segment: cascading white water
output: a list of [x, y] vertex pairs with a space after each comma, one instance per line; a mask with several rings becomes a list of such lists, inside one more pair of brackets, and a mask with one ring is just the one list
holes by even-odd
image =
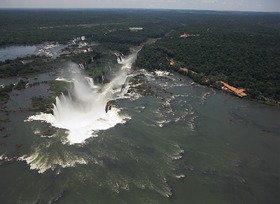
[[90, 88], [95, 89], [93, 88], [97, 88], [98, 87], [94, 85], [94, 80], [93, 79], [89, 77], [85, 77], [85, 78], [90, 86]]
[[105, 109], [107, 101], [116, 99], [116, 97], [113, 93], [113, 90], [120, 90], [124, 92], [123, 88], [127, 78], [128, 71], [131, 67], [133, 62], [136, 58], [137, 52], [135, 52], [127, 58], [123, 59], [121, 63], [121, 70], [111, 82], [102, 87], [95, 86], [90, 78], [83, 76], [77, 64], [70, 64], [71, 76], [73, 84], [72, 88], [70, 90], [68, 95], [61, 94], [61, 96], [57, 97], [53, 109], [53, 114], [42, 113], [28, 118], [29, 121], [36, 120], [46, 121], [55, 127], [67, 130], [67, 139], [70, 144], [81, 143], [85, 141], [86, 139], [96, 135], [99, 130], [104, 130], [113, 127], [119, 123], [123, 123], [127, 117], [120, 114], [120, 110], [114, 107], [106, 113]]
[[122, 69], [121, 67], [122, 70], [126, 69], [130, 69], [131, 68], [134, 61], [136, 60], [137, 56], [139, 50], [136, 51], [132, 54], [127, 57], [123, 58], [124, 57], [120, 56], [117, 58], [118, 63], [122, 65]]

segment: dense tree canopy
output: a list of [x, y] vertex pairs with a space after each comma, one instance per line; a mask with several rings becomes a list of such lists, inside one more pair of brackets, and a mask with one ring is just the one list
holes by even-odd
[[[29, 58], [10, 60], [0, 63], [0, 77], [17, 76], [47, 71], [56, 66], [63, 60], [71, 60], [78, 63], [87, 64], [86, 69], [93, 76], [103, 75], [104, 71], [112, 61], [112, 53], [116, 51], [127, 54], [131, 46], [139, 45], [151, 38], [158, 38], [157, 42], [153, 44], [147, 44], [140, 52], [136, 63], [138, 67], [149, 69], [172, 69], [185, 74], [180, 68], [185, 68], [189, 70], [188, 75], [198, 82], [204, 84], [217, 86], [217, 81], [223, 80], [234, 86], [245, 88], [250, 97], [265, 100], [270, 99], [280, 102], [280, 86], [279, 82], [280, 74], [280, 15], [273, 13], [260, 13], [199, 11], [143, 10], [0, 10], [0, 46], [31, 44], [38, 44], [52, 41], [64, 44], [79, 36], [85, 36], [89, 42], [96, 42], [100, 44], [98, 49], [86, 54], [81, 53], [62, 56], [58, 59], [54, 60], [42, 57], [33, 56]], [[142, 27], [141, 31], [130, 31], [130, 27]], [[189, 35], [185, 38], [178, 37], [184, 33]], [[175, 63], [174, 67], [169, 64], [171, 58]], [[31, 63], [22, 63], [27, 60]], [[111, 52], [111, 55], [105, 54]]]
[[[237, 87], [245, 87], [251, 98], [256, 98], [266, 100], [266, 97], [280, 102], [280, 86], [279, 82], [280, 74], [280, 35], [279, 16], [270, 14], [264, 15], [226, 15], [222, 16], [205, 14], [205, 18], [198, 22], [198, 15], [195, 21], [188, 22], [183, 26], [167, 35], [153, 45], [147, 45], [139, 54], [137, 65], [148, 69], [175, 69], [168, 64], [170, 59], [173, 59], [176, 63], [177, 68], [184, 67], [199, 74], [192, 77], [203, 76], [203, 82], [206, 78], [210, 84], [220, 80], [223, 80]], [[178, 37], [185, 33], [190, 35], [185, 38]]]

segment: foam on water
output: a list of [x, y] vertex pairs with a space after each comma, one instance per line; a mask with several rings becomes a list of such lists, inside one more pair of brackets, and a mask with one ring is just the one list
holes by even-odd
[[71, 155], [72, 156], [65, 160], [60, 158], [52, 159], [50, 163], [48, 157], [42, 157], [42, 155], [38, 150], [31, 155], [28, 156], [26, 155], [18, 159], [19, 161], [24, 160], [29, 165], [31, 170], [37, 170], [39, 174], [40, 173], [43, 173], [49, 169], [50, 169], [54, 170], [57, 165], [62, 167], [63, 168], [70, 167], [74, 167], [77, 165], [86, 164], [87, 162], [82, 158], [77, 157], [79, 156]]
[[[125, 57], [120, 65], [119, 70], [112, 79], [110, 83], [99, 85], [95, 85], [93, 79], [84, 75], [78, 65], [72, 63], [68, 65], [67, 71], [64, 71], [62, 76], [55, 80], [69, 82], [69, 87], [68, 94], [62, 94], [58, 97], [56, 97], [56, 101], [53, 105], [53, 114], [43, 113], [35, 115], [29, 117], [26, 121], [40, 121], [48, 123], [53, 127], [59, 128], [49, 136], [47, 131], [36, 128], [33, 133], [44, 138], [49, 138], [52, 140], [45, 140], [35, 144], [32, 151], [24, 155], [17, 160], [24, 161], [29, 165], [31, 169], [37, 170], [39, 173], [43, 173], [49, 169], [59, 171], [63, 168], [86, 164], [90, 162], [97, 164], [95, 159], [82, 154], [78, 154], [72, 151], [70, 146], [66, 146], [62, 149], [56, 147], [62, 144], [75, 144], [84, 143], [86, 139], [93, 137], [97, 137], [100, 130], [105, 130], [111, 128], [120, 123], [125, 123], [129, 116], [121, 114], [121, 109], [116, 107], [112, 106], [110, 110], [106, 112], [105, 108], [108, 101], [124, 97], [129, 87], [128, 80], [130, 69], [133, 62], [136, 58], [136, 54], [132, 52], [132, 56]], [[70, 148], [68, 151], [64, 148]]]
[[156, 70], [155, 73], [157, 76], [162, 77], [172, 76], [174, 75], [167, 71]]
[[[50, 139], [41, 138], [32, 145], [32, 151], [18, 159], [24, 161], [33, 169], [41, 173], [51, 170], [59, 174], [63, 173], [62, 168], [73, 167], [78, 169], [71, 177], [73, 185], [79, 184], [85, 181], [97, 185], [101, 188], [111, 189], [116, 194], [136, 188], [152, 191], [167, 198], [172, 197], [172, 190], [166, 178], [183, 179], [185, 174], [179, 168], [180, 160], [184, 155], [184, 150], [170, 137], [163, 138], [162, 134], [157, 134], [158, 128], [170, 125], [175, 121], [188, 117], [188, 111], [179, 114], [177, 109], [182, 110], [183, 98], [177, 97], [172, 98], [170, 94], [161, 90], [157, 97], [152, 98], [155, 102], [155, 108], [144, 100], [135, 101], [132, 107], [138, 112], [144, 112], [149, 111], [154, 123], [150, 120], [144, 121], [146, 129], [151, 131], [151, 135], [145, 134], [138, 139], [140, 129], [136, 126], [126, 134], [115, 134], [119, 137], [110, 134], [100, 139], [84, 145], [63, 145], [64, 141], [70, 144], [83, 143], [87, 138], [97, 136], [99, 131], [107, 129], [120, 123], [124, 123], [128, 117], [122, 114], [123, 109], [114, 107], [106, 113], [105, 108], [107, 101], [132, 96], [131, 100], [142, 95], [135, 93], [126, 94], [129, 87], [129, 78], [144, 72], [148, 80], [160, 87], [162, 83], [168, 80], [169, 84], [176, 83], [169, 79], [169, 75], [160, 77], [145, 71], [137, 70], [131, 76], [128, 74], [130, 65], [134, 57], [123, 58], [120, 64], [120, 72], [107, 84], [95, 86], [91, 79], [79, 74], [80, 69], [72, 69], [73, 75], [64, 77], [65, 82], [71, 80], [69, 94], [62, 94], [57, 98], [53, 108], [53, 114], [47, 114], [43, 113], [29, 117], [29, 121], [34, 120], [45, 121], [57, 128], [52, 128], [49, 132], [46, 124], [43, 125], [47, 130], [35, 125], [34, 131], [36, 135], [52, 134]], [[135, 122], [144, 115], [139, 114], [139, 118], [135, 117]], [[142, 144], [142, 140], [151, 142]], [[122, 165], [128, 162], [128, 166]], [[147, 168], [151, 170], [147, 174]]]
[[[68, 95], [60, 94], [62, 95], [56, 98], [56, 102], [53, 106], [53, 114], [41, 113], [37, 115], [30, 116], [27, 121], [37, 120], [46, 122], [57, 128], [65, 129], [67, 133], [67, 139], [70, 144], [82, 143], [87, 139], [96, 135], [99, 130], [105, 130], [111, 128], [120, 123], [124, 123], [128, 117], [120, 114], [120, 110], [113, 106], [110, 111], [106, 112], [105, 109], [106, 105], [109, 100], [114, 100], [121, 96], [123, 96], [128, 89], [127, 86], [127, 75], [136, 57], [137, 51], [120, 62], [121, 66], [121, 70], [111, 82], [101, 87], [94, 85], [92, 79], [82, 74], [77, 64], [69, 64], [69, 68], [71, 75], [69, 78], [73, 85]], [[121, 91], [121, 95], [112, 94], [116, 89]], [[59, 80], [69, 81], [69, 79], [59, 78]]]
[[53, 126], [59, 128], [68, 130], [68, 134], [67, 138], [70, 144], [80, 143], [84, 141], [88, 138], [92, 136], [94, 131], [103, 130], [113, 127], [117, 124], [123, 122], [124, 117], [120, 117], [118, 109], [114, 108], [106, 114], [105, 107], [108, 100], [106, 96], [102, 96], [93, 92], [90, 88], [83, 85], [78, 81], [74, 81], [74, 90], [67, 96], [63, 94], [59, 97], [56, 98], [56, 103], [53, 108], [53, 114], [49, 114], [41, 113], [41, 114], [29, 117], [28, 121], [35, 120], [39, 120], [44, 121], [49, 123]]

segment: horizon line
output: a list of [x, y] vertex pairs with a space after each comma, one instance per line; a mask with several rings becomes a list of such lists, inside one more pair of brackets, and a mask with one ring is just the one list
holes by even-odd
[[0, 10], [160, 10], [171, 11], [169, 10], [176, 11], [199, 11], [224, 12], [238, 12], [243, 13], [241, 12], [248, 13], [280, 13], [280, 11], [271, 11], [253, 10], [223, 10], [205, 9], [188, 9], [170, 8], [108, 8], [104, 7], [96, 8], [70, 8], [72, 7], [66, 8], [45, 8], [47, 7], [41, 8], [27, 8], [29, 7], [23, 8], [14, 8], [9, 7], [5, 8], [0, 8]]

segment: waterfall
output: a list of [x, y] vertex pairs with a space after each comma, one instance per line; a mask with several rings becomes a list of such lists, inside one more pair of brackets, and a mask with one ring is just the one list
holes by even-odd
[[103, 74], [101, 75], [102, 83], [104, 83], [104, 75]]
[[[120, 110], [114, 106], [106, 114], [105, 109], [106, 105], [109, 100], [115, 100], [124, 95], [128, 89], [127, 76], [133, 63], [136, 58], [137, 52], [133, 52], [130, 56], [121, 59], [123, 60], [120, 63], [120, 71], [110, 82], [104, 85], [94, 85], [92, 78], [85, 76], [79, 68], [82, 65], [77, 65], [73, 63], [68, 66], [72, 76], [65, 77], [71, 82], [72, 86], [67, 95], [62, 94], [58, 97], [56, 97], [56, 102], [53, 108], [53, 114], [49, 114], [43, 113], [29, 117], [27, 121], [38, 120], [47, 122], [55, 127], [67, 130], [67, 141], [71, 144], [82, 143], [89, 138], [97, 135], [98, 131], [107, 129], [113, 127], [119, 123], [124, 123], [127, 116], [120, 115]], [[120, 90], [122, 95], [116, 95], [113, 90]], [[102, 74], [102, 82], [104, 82], [104, 77]]]
[[82, 70], [83, 69], [85, 68], [83, 64], [81, 63], [80, 62], [79, 66]]
[[90, 88], [92, 88], [93, 89], [98, 87], [94, 85], [94, 81], [93, 78], [87, 77], [84, 78], [86, 79], [88, 84], [89, 84]]

